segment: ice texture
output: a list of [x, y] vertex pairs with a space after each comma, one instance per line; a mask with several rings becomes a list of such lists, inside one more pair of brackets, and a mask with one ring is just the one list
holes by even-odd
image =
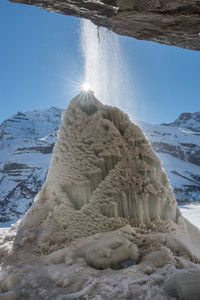
[[162, 168], [161, 162], [152, 149], [141, 129], [130, 121], [127, 115], [117, 108], [104, 105], [95, 98], [92, 92], [85, 94], [80, 94], [72, 100], [62, 117], [62, 123], [58, 135], [47, 177], [42, 189], [36, 197], [34, 205], [25, 216], [20, 226], [18, 235], [20, 240], [25, 240], [22, 236], [28, 232], [32, 236], [37, 231], [37, 238], [34, 245], [42, 254], [63, 247], [63, 244], [69, 243], [78, 238], [101, 232], [113, 230], [129, 224], [133, 226], [145, 226], [151, 230], [158, 226], [159, 230], [166, 231], [169, 226], [176, 227], [179, 221], [180, 212], [167, 177]]

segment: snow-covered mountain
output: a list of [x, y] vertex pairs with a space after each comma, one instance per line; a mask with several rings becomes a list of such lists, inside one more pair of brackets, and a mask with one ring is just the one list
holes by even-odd
[[[56, 134], [60, 124], [62, 109], [53, 107], [46, 110], [26, 112], [20, 112], [3, 122], [0, 126], [0, 223], [3, 222], [15, 221], [22, 216], [32, 203], [34, 197], [41, 187], [44, 181], [47, 172], [56, 138]], [[154, 149], [157, 153], [163, 162], [163, 166], [167, 173], [176, 196], [178, 202], [200, 201], [200, 112], [192, 114], [185, 113], [172, 123], [159, 125], [155, 125], [141, 122], [137, 122], [145, 132]]]
[[172, 123], [157, 125], [137, 122], [146, 134], [152, 146], [162, 161], [164, 169], [166, 170], [178, 202], [187, 202], [200, 201], [200, 111], [195, 113], [184, 113], [179, 116], [179, 118]]
[[53, 107], [49, 109], [40, 111], [38, 110], [24, 113], [20, 112], [3, 122], [0, 126], [0, 222], [7, 222], [11, 220], [16, 220], [24, 214], [33, 202], [33, 198], [40, 189], [45, 179], [52, 153], [53, 148], [56, 138], [56, 133], [60, 124], [62, 110], [58, 108]]

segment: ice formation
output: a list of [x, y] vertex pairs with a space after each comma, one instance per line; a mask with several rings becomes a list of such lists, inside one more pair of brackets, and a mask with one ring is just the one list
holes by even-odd
[[[2, 263], [0, 282], [1, 292], [0, 299], [54, 299], [58, 300], [79, 299], [144, 299], [193, 299], [200, 294], [200, 290], [197, 280], [200, 275], [200, 231], [183, 218], [178, 208], [168, 180], [160, 161], [153, 151], [147, 139], [140, 128], [131, 122], [126, 114], [114, 107], [104, 105], [94, 97], [94, 93], [90, 92], [80, 94], [72, 100], [62, 117], [62, 121], [49, 170], [43, 188], [36, 197], [35, 202], [22, 221], [9, 230], [0, 234], [0, 255]], [[181, 282], [187, 282], [183, 291]], [[194, 295], [190, 298], [190, 292]]]

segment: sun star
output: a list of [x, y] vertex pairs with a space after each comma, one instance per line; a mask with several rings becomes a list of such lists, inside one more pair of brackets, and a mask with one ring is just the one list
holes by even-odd
[[90, 89], [90, 85], [86, 82], [84, 82], [82, 86], [83, 91], [88, 92]]

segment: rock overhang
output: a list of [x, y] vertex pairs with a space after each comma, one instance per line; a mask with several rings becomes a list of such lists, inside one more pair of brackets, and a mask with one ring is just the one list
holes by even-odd
[[157, 42], [162, 44], [171, 45], [192, 50], [200, 50], [200, 5], [199, 1], [183, 0], [185, 1], [175, 0], [166, 1], [160, 0], [151, 0], [147, 2], [143, 0], [137, 1], [128, 0], [124, 1], [120, 0], [91, 0], [85, 1], [79, 0], [75, 1], [63, 0], [56, 1], [48, 0], [8, 0], [11, 2], [19, 3], [23, 4], [34, 5], [49, 11], [82, 18], [88, 19], [98, 26], [106, 27], [108, 29], [118, 34], [136, 38], [136, 39]]

